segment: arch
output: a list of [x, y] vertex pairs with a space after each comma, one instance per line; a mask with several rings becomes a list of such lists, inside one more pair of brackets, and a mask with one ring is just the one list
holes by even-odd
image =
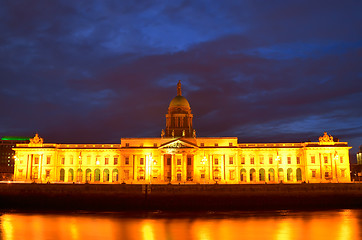
[[268, 175], [269, 181], [275, 181], [274, 169], [272, 168], [271, 167], [268, 171]]
[[219, 169], [216, 169], [213, 171], [214, 181], [219, 181], [220, 179], [220, 173]]
[[103, 182], [109, 182], [109, 178], [110, 180], [109, 175], [109, 170], [108, 169], [104, 169], [103, 174]]
[[290, 168], [288, 168], [287, 171], [287, 181], [292, 181], [293, 179], [293, 170]]
[[76, 177], [77, 175], [76, 180], [78, 182], [82, 182], [83, 175], [82, 170], [83, 169], [79, 169], [78, 168], [77, 173]]
[[112, 174], [112, 182], [118, 182], [118, 169], [113, 169]]
[[69, 169], [68, 174], [68, 182], [73, 182], [74, 178], [74, 170], [73, 169]]
[[91, 169], [87, 169], [86, 172], [86, 182], [90, 182], [92, 179], [92, 173]]
[[302, 181], [302, 173], [301, 168], [297, 168], [296, 173], [297, 182], [298, 181]]
[[62, 167], [60, 170], [60, 179], [58, 179], [62, 182], [64, 182], [65, 178], [65, 171]]
[[100, 180], [100, 169], [96, 168], [98, 169], [95, 169], [94, 174], [94, 180], [95, 182], [99, 182]]
[[240, 181], [245, 182], [246, 182], [246, 169], [244, 168], [243, 167], [240, 171]]
[[255, 182], [256, 180], [256, 171], [253, 167], [251, 170], [250, 168], [250, 180], [251, 182]]
[[285, 181], [284, 180], [284, 174], [283, 170], [284, 172], [283, 168], [279, 168], [278, 171], [278, 178], [279, 182]]
[[259, 171], [259, 181], [265, 181], [265, 171], [262, 167]]

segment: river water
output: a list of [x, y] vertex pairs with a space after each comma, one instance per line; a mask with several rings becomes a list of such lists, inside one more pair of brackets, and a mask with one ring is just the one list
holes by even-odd
[[242, 212], [199, 212], [195, 213], [181, 212], [126, 212], [96, 213], [88, 212], [66, 213], [29, 213], [10, 212], [0, 214], [0, 230], [1, 240], [33, 240], [62, 239], [66, 240], [91, 239], [101, 240], [105, 239], [144, 240], [178, 240], [196, 239], [201, 240], [260, 239], [266, 240], [273, 239], [278, 240], [295, 239], [308, 240], [337, 239], [341, 240], [356, 239], [362, 239], [362, 210], [330, 210], [326, 211], [270, 211], [264, 212], [260, 211]]

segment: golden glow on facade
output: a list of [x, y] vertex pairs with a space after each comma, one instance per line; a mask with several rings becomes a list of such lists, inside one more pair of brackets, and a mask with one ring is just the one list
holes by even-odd
[[181, 84], [179, 81], [177, 95], [170, 103], [166, 117], [166, 127], [158, 138], [122, 138], [120, 144], [62, 144], [46, 143], [36, 134], [29, 144], [17, 144], [15, 162], [14, 179], [20, 181], [38, 182], [121, 183], [190, 183], [200, 183], [204, 184], [225, 183], [231, 184], [248, 183], [274, 183], [285, 182], [289, 183], [308, 182], [312, 183], [327, 182], [350, 182], [349, 153], [350, 148], [346, 142], [335, 142], [332, 136], [325, 133], [320, 137], [318, 142], [290, 143], [238, 143], [237, 137], [196, 137], [196, 132], [192, 124], [193, 117], [189, 103], [181, 94]]

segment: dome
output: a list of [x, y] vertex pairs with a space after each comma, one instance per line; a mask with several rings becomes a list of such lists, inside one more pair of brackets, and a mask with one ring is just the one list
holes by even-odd
[[185, 107], [190, 108], [190, 105], [186, 98], [182, 96], [177, 96], [173, 98], [169, 105], [169, 107]]

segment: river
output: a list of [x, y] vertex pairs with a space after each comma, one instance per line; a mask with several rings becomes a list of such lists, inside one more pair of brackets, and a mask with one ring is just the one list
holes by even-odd
[[60, 213], [37, 213], [3, 212], [0, 216], [0, 228], [1, 240], [39, 240], [56, 239], [63, 240], [93, 239], [102, 240], [106, 239], [143, 240], [181, 240], [196, 239], [201, 240], [262, 239], [288, 240], [293, 239], [307, 240], [337, 239], [341, 240], [356, 239], [362, 239], [362, 210], [329, 210], [327, 211], [275, 211], [225, 212], [117, 212], [102, 213], [84, 212]]

